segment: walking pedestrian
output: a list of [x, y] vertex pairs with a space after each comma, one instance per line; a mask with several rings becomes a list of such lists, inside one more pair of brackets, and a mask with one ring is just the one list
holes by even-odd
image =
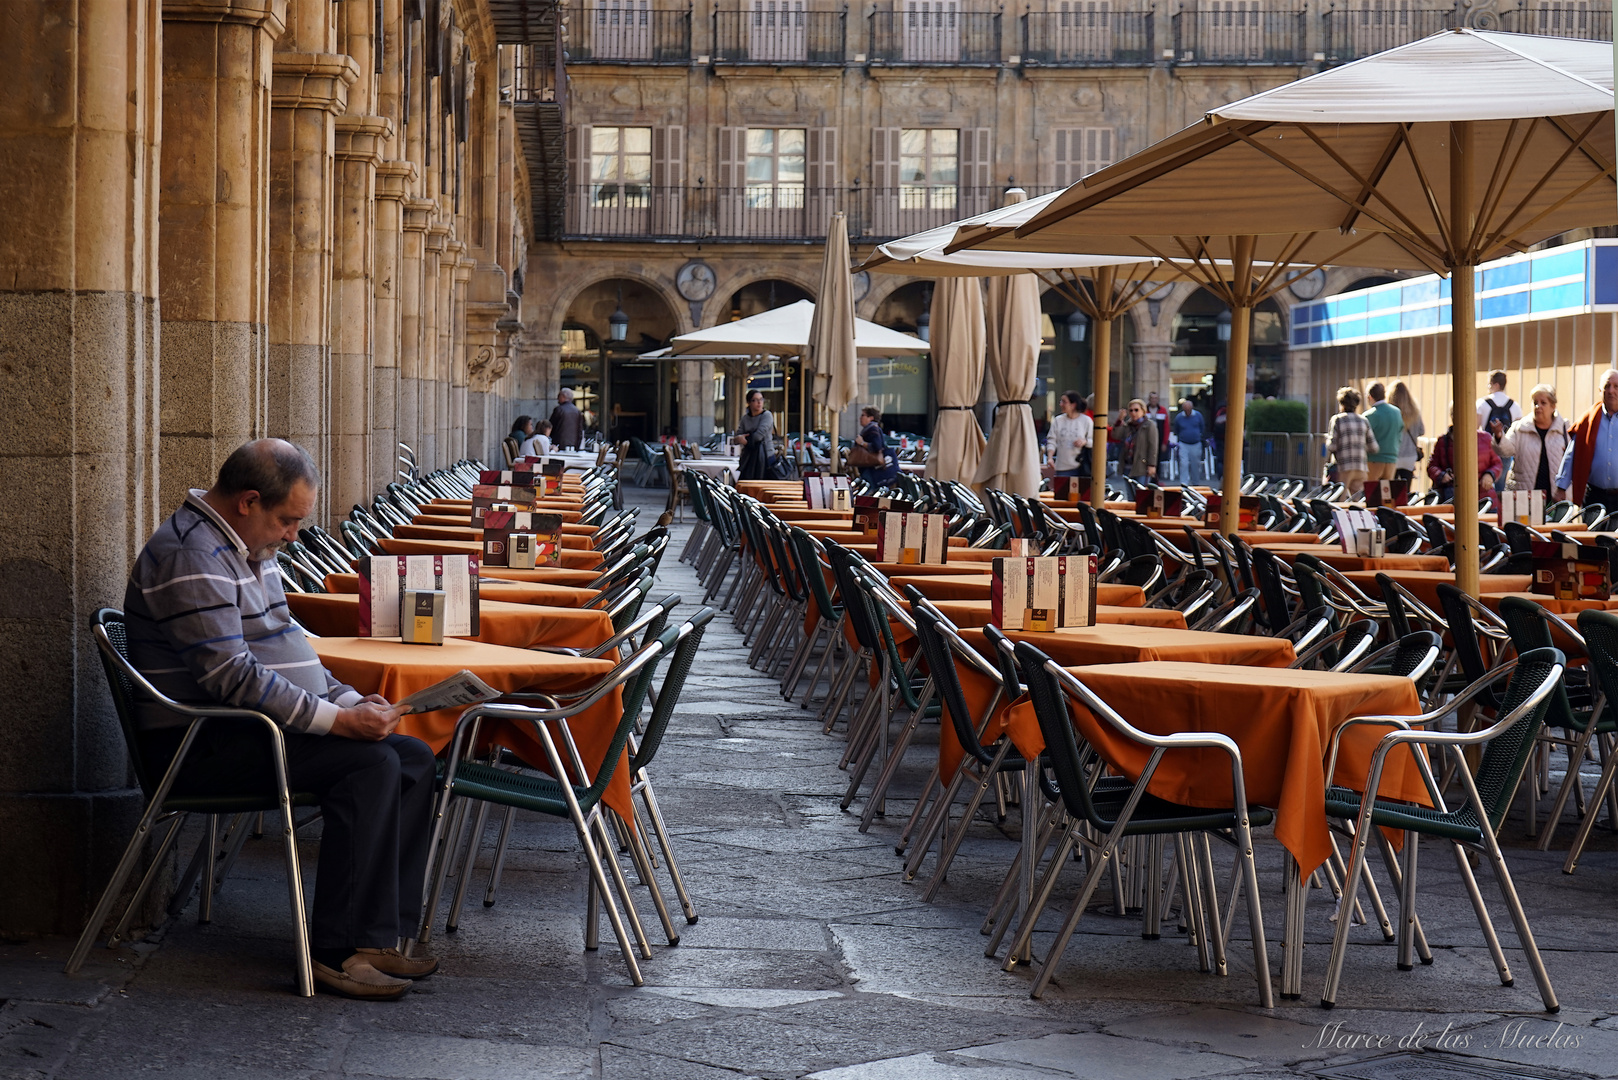
[[1367, 455], [1378, 451], [1379, 446], [1365, 418], [1357, 413], [1361, 402], [1360, 392], [1351, 387], [1342, 387], [1337, 396], [1340, 411], [1331, 417], [1328, 429], [1328, 445], [1337, 464], [1339, 481], [1344, 484], [1350, 496], [1356, 499], [1360, 497], [1368, 474]]

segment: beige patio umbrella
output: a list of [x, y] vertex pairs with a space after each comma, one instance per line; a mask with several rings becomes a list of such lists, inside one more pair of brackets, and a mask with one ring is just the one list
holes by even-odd
[[[804, 357], [805, 367], [813, 379], [813, 398], [834, 416], [841, 413], [856, 397], [858, 383], [854, 305], [846, 220], [843, 211], [832, 216], [827, 236], [819, 291]], [[807, 418], [801, 430], [808, 432]]]
[[[1036, 495], [1040, 485], [1038, 440], [1029, 399], [1035, 385], [1041, 341], [1040, 322], [1040, 291], [1038, 281], [1030, 274], [992, 276], [988, 281], [984, 316], [987, 330], [985, 362], [998, 397], [988, 443], [973, 479], [974, 487], [997, 489], [1025, 496]], [[1008, 205], [1026, 201], [1026, 193], [1018, 189], [1008, 193]]]
[[[1069, 250], [1076, 242], [1097, 253], [1173, 255], [1201, 266], [1226, 258], [1243, 268], [1269, 261], [1273, 271], [1229, 274], [1225, 298], [1234, 311], [1225, 485], [1238, 481], [1242, 394], [1237, 390], [1252, 303], [1281, 287], [1274, 269], [1332, 263], [1452, 274], [1452, 372], [1456, 429], [1472, 431], [1476, 393], [1475, 266], [1563, 232], [1618, 221], [1614, 179], [1613, 56], [1609, 43], [1462, 30], [1444, 32], [1213, 110], [1203, 121], [1067, 189], [1014, 234], [982, 232], [962, 240], [1004, 250]], [[1457, 583], [1477, 593], [1476, 501], [1456, 500]], [[1455, 443], [1457, 490], [1476, 491], [1475, 443], [1463, 437]], [[1198, 273], [1205, 285], [1221, 275]]]
[[976, 278], [950, 277], [936, 281], [930, 308], [932, 375], [938, 407], [924, 475], [943, 481], [973, 482], [986, 443], [973, 411], [983, 382], [986, 340], [982, 287]]

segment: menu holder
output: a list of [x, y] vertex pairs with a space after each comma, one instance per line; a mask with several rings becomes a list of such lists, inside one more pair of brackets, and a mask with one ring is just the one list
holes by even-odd
[[479, 485], [533, 487], [537, 486], [535, 472], [531, 469], [512, 470], [481, 470], [479, 476]]
[[[810, 509], [838, 509], [834, 504], [837, 495], [840, 491], [845, 503], [851, 497], [850, 482], [847, 477], [835, 476], [806, 477], [803, 481], [805, 501]], [[845, 504], [841, 509], [848, 509]]]
[[1002, 630], [1049, 632], [1064, 628], [1096, 625], [1096, 556], [1075, 555], [1019, 558], [996, 557], [991, 564], [991, 620]]
[[879, 533], [881, 515], [888, 511], [905, 512], [920, 512], [923, 508], [921, 504], [911, 500], [882, 496], [855, 496], [853, 500], [854, 516], [853, 529], [863, 532], [867, 537], [874, 537]]
[[948, 515], [911, 512], [889, 512], [880, 514], [877, 548], [880, 562], [910, 565], [947, 563], [948, 551]]
[[438, 591], [443, 593], [443, 636], [474, 637], [479, 633], [478, 557], [465, 555], [383, 555], [356, 561], [359, 575], [359, 637], [396, 637], [401, 635], [401, 606], [408, 591]]
[[560, 565], [562, 518], [560, 514], [519, 511], [490, 510], [483, 518], [483, 566], [512, 567], [511, 554], [513, 535], [526, 535], [532, 538], [532, 561], [522, 568], [531, 568], [538, 565]]
[[1610, 550], [1601, 546], [1541, 541], [1534, 541], [1531, 545], [1533, 568], [1532, 592], [1565, 600], [1608, 600], [1611, 596], [1612, 571]]
[[1082, 501], [1083, 493], [1087, 483], [1086, 477], [1056, 476], [1051, 478], [1051, 489], [1054, 501], [1076, 504]]
[[533, 474], [533, 485], [543, 493], [549, 495], [559, 494], [561, 487], [561, 479], [567, 467], [565, 459], [547, 456], [537, 457], [529, 457], [514, 459], [513, 466], [520, 465]]
[[1340, 545], [1344, 554], [1373, 557], [1368, 550], [1361, 551], [1359, 539], [1361, 533], [1378, 530], [1380, 527], [1375, 515], [1369, 511], [1361, 509], [1332, 509], [1333, 525], [1338, 534]]
[[1408, 506], [1411, 480], [1407, 479], [1385, 479], [1367, 482], [1363, 490], [1363, 495], [1366, 506], [1372, 508], [1384, 506], [1391, 507]]
[[1545, 493], [1538, 489], [1529, 491], [1507, 490], [1499, 494], [1498, 524], [1502, 526], [1509, 522], [1516, 522], [1529, 527], [1542, 527], [1545, 523]]
[[[1257, 517], [1262, 508], [1262, 500], [1256, 496], [1241, 495], [1239, 499], [1238, 519], [1235, 531], [1251, 531], [1257, 528]], [[1222, 528], [1223, 501], [1221, 493], [1208, 493], [1204, 517], [1204, 525], [1208, 528]]]
[[478, 484], [474, 486], [470, 525], [481, 528], [484, 515], [499, 504], [531, 512], [538, 498], [538, 491], [534, 486]]
[[1137, 489], [1136, 502], [1136, 515], [1150, 519], [1157, 519], [1182, 516], [1184, 505], [1184, 494], [1181, 488], [1164, 488], [1153, 485], [1143, 489]]
[[401, 641], [407, 643], [442, 645], [444, 638], [444, 592], [436, 590], [407, 589], [401, 595]]

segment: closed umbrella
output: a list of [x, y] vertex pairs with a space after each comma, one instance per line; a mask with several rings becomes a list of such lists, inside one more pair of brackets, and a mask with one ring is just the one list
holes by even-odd
[[[974, 478], [975, 485], [1027, 496], [1036, 496], [1040, 485], [1038, 441], [1029, 399], [1034, 389], [1041, 342], [1039, 281], [1030, 274], [990, 277], [984, 318], [988, 327], [986, 361], [998, 398], [988, 444]], [[1016, 190], [1008, 194], [1012, 203], [1025, 201], [1025, 193]]]
[[925, 475], [933, 479], [971, 483], [976, 475], [986, 442], [972, 410], [982, 386], [986, 348], [984, 310], [981, 285], [976, 278], [948, 277], [936, 282], [930, 313], [933, 379], [938, 407]]
[[[1068, 250], [1081, 237], [1086, 250], [1122, 254], [1167, 254], [1303, 265], [1326, 263], [1431, 271], [1452, 276], [1451, 361], [1456, 431], [1471, 431], [1476, 390], [1476, 265], [1566, 231], [1618, 221], [1614, 176], [1613, 55], [1610, 43], [1462, 30], [1444, 32], [1212, 110], [1201, 122], [1069, 188], [1013, 235], [982, 236], [986, 246], [1022, 250]], [[1457, 584], [1475, 594], [1478, 587], [1477, 502], [1456, 499]], [[1263, 276], [1250, 270], [1233, 283], [1232, 355]], [[1476, 491], [1477, 465], [1472, 439], [1455, 440], [1457, 490]], [[1237, 374], [1233, 364], [1225, 484], [1231, 479], [1231, 444], [1239, 445]]]
[[841, 211], [833, 216], [827, 236], [819, 292], [804, 359], [813, 379], [813, 398], [834, 415], [839, 414], [853, 401], [857, 391], [856, 340], [854, 308], [846, 219]]

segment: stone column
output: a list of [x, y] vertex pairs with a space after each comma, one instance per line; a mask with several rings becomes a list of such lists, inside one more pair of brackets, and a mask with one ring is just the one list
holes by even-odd
[[402, 297], [404, 289], [404, 207], [415, 171], [413, 164], [402, 160], [383, 161], [377, 168], [374, 228], [375, 258], [375, 321], [372, 384], [372, 437], [370, 493], [381, 491], [396, 475], [397, 443], [402, 439], [399, 428], [399, 406], [402, 351]]
[[449, 230], [438, 265], [436, 328], [436, 357], [433, 386], [437, 468], [453, 461], [450, 437], [452, 422], [450, 398], [454, 372], [456, 332], [454, 295], [455, 291], [455, 274], [462, 245], [454, 236], [453, 226], [446, 226]]
[[[1170, 358], [1174, 344], [1166, 341], [1136, 341], [1131, 344], [1134, 374], [1130, 396], [1146, 400], [1149, 393], [1156, 391], [1165, 408], [1171, 408], [1170, 395]], [[1127, 402], [1127, 398], [1116, 404], [1121, 409]]]
[[[451, 297], [451, 377], [449, 382], [450, 450], [446, 455], [446, 464], [468, 456], [467, 430], [468, 426], [468, 366], [472, 356], [469, 338], [468, 308], [470, 285], [476, 261], [468, 256], [464, 242], [454, 270]], [[492, 327], [487, 342], [492, 346]]]
[[[420, 311], [421, 326], [418, 401], [418, 460], [428, 469], [438, 467], [439, 402], [438, 389], [441, 348], [440, 325], [442, 314], [440, 265], [444, 256], [444, 246], [449, 234], [448, 227], [433, 222], [425, 230], [423, 259], [421, 264]], [[433, 200], [422, 200], [435, 208]]]
[[1312, 351], [1308, 349], [1287, 350], [1284, 357], [1283, 384], [1282, 396], [1286, 399], [1307, 402], [1312, 401], [1312, 389], [1311, 366]]
[[[500, 427], [499, 435], [504, 435], [510, 419], [490, 420], [495, 396], [494, 387], [509, 365], [502, 360], [502, 322], [508, 311], [506, 303], [473, 299], [465, 303], [464, 353], [466, 358], [463, 394], [465, 405], [465, 435], [466, 455], [488, 462], [496, 440], [494, 427]], [[490, 269], [482, 269], [475, 274], [480, 279], [490, 276]], [[494, 269], [493, 275], [504, 276]]]
[[0, 237], [0, 491], [0, 690], [6, 703], [5, 752], [0, 754], [0, 862], [8, 886], [0, 891], [0, 935], [77, 934], [143, 809], [141, 791], [130, 787], [128, 759], [88, 623], [97, 607], [121, 604], [130, 565], [166, 510], [158, 495], [158, 228], [162, 83], [161, 6], [158, 0], [80, 0], [71, 6], [37, 3], [7, 5], [0, 50], [0, 201], [7, 215]]
[[[346, 55], [321, 52], [277, 51], [274, 55], [271, 140], [270, 272], [268, 432], [301, 444], [311, 455], [324, 478], [332, 472], [329, 419], [332, 397], [330, 362], [330, 286], [332, 269], [334, 158], [334, 119], [346, 110], [348, 88], [354, 81], [358, 66]], [[315, 519], [326, 520], [331, 502], [332, 484], [323, 482]], [[321, 4], [303, 3], [299, 11], [306, 16]], [[308, 37], [321, 36], [311, 28]]]
[[679, 436], [686, 440], [701, 440], [714, 430], [713, 392], [713, 363], [708, 361], [678, 363], [679, 393]]
[[372, 490], [372, 459], [388, 448], [372, 446], [376, 279], [374, 209], [378, 166], [382, 161], [381, 148], [393, 125], [384, 117], [373, 115], [347, 115], [336, 118], [334, 149], [335, 192], [331, 313], [331, 404], [328, 422], [332, 449], [331, 471], [325, 486], [330, 493], [332, 518], [340, 520], [355, 503], [366, 504]]
[[397, 440], [411, 447], [419, 459], [422, 452], [422, 384], [424, 380], [424, 366], [427, 362], [425, 328], [427, 321], [427, 295], [423, 289], [425, 271], [427, 234], [434, 204], [425, 198], [407, 198], [402, 205], [401, 266], [399, 280], [400, 303], [399, 394], [398, 403]]
[[268, 292], [269, 136], [272, 46], [284, 28], [285, 0], [169, 0], [163, 6], [163, 162], [159, 213], [162, 242], [157, 245], [163, 330], [162, 458], [164, 506], [178, 505], [188, 488], [208, 485], [224, 458], [241, 443], [265, 433]]

